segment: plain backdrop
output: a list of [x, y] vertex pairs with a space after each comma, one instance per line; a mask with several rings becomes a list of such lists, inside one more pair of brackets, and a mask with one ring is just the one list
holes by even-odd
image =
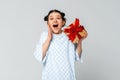
[[120, 42], [119, 44], [120, 38], [120, 1], [118, 0], [0, 0], [0, 80], [41, 80], [41, 70], [42, 72], [41, 64], [37, 61], [36, 60], [33, 54], [35, 50], [36, 44], [38, 43], [40, 36], [41, 32], [47, 29], [46, 21], [45, 23], [43, 20], [44, 16], [52, 9], [57, 9], [66, 13], [67, 22], [66, 25], [68, 25], [73, 22], [75, 18], [79, 18], [81, 22], [85, 27], [89, 34], [87, 38], [83, 42], [83, 63], [80, 63], [76, 62], [76, 72], [77, 80], [120, 80], [120, 76], [119, 78], [120, 72]]

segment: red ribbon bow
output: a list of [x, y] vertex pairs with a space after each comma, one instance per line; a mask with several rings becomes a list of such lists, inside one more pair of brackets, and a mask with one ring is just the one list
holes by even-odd
[[80, 40], [78, 39], [81, 39], [84, 31], [85, 31], [84, 26], [80, 25], [79, 19], [76, 18], [74, 23], [70, 24], [67, 28], [64, 29], [64, 31], [72, 42], [75, 43], [76, 43]]

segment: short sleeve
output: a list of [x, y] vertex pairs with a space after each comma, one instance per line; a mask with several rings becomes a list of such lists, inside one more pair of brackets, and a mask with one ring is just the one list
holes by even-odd
[[78, 53], [76, 49], [77, 48], [77, 44], [74, 44], [75, 54], [75, 61], [77, 61], [83, 63], [82, 54], [82, 52], [80, 56], [79, 57]]
[[34, 55], [37, 61], [45, 63], [47, 55], [47, 52], [46, 55], [42, 61], [42, 46], [45, 41], [47, 37], [47, 32], [43, 32], [40, 37], [39, 41], [36, 46], [35, 50]]
[[82, 52], [80, 56], [78, 54], [77, 49], [75, 52], [75, 60], [80, 62], [83, 63], [82, 54]]
[[70, 59], [74, 60], [75, 61], [81, 62], [82, 63], [83, 62], [82, 57], [81, 59], [82, 53], [81, 56], [79, 56], [77, 51], [76, 50], [76, 44], [73, 44], [70, 40], [69, 43], [69, 49]]

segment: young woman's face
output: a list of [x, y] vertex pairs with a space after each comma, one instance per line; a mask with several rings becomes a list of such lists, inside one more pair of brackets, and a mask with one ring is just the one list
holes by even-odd
[[52, 31], [53, 33], [58, 34], [62, 32], [61, 28], [62, 28], [65, 23], [64, 19], [63, 21], [62, 18], [60, 14], [61, 13], [55, 12], [53, 12], [49, 15], [48, 20], [48, 25]]

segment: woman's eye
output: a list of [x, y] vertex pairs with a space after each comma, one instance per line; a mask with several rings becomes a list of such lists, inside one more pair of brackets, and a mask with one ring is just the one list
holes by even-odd
[[62, 18], [58, 18], [56, 19], [60, 19]]
[[62, 18], [49, 18], [49, 20], [51, 20], [58, 19], [58, 20]]
[[53, 18], [50, 18], [50, 20], [53, 20]]

